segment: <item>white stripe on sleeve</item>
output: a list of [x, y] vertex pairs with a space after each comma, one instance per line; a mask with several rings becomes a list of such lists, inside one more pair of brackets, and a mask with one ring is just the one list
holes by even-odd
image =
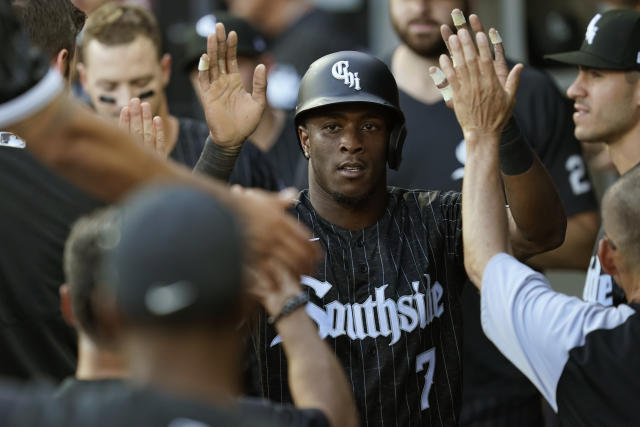
[[481, 318], [483, 330], [500, 351], [526, 375], [541, 392], [557, 413], [556, 391], [558, 382], [572, 349], [584, 345], [586, 335], [597, 329], [613, 329], [626, 321], [635, 312], [630, 306], [606, 307], [554, 292], [545, 277], [507, 254], [503, 253], [494, 256], [487, 265], [483, 275], [481, 297]]

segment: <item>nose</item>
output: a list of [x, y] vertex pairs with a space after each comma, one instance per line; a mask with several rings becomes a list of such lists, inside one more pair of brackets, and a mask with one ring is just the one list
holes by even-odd
[[129, 104], [129, 102], [134, 96], [133, 92], [130, 87], [126, 85], [122, 85], [119, 89], [115, 94], [116, 103], [118, 107], [118, 111]]
[[364, 151], [364, 146], [363, 142], [362, 137], [359, 132], [355, 131], [354, 126], [350, 126], [345, 129], [340, 140], [340, 151], [343, 153], [358, 153]]
[[568, 98], [575, 100], [576, 99], [584, 97], [586, 93], [583, 85], [584, 73], [583, 71], [579, 71], [578, 75], [574, 81], [569, 87], [566, 92]]

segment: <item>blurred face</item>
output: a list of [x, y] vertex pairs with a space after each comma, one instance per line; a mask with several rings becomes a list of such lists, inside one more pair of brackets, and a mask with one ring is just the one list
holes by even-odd
[[444, 24], [452, 25], [450, 13], [455, 8], [463, 8], [466, 3], [462, 0], [390, 0], [390, 12], [392, 25], [400, 38], [411, 50], [424, 57], [435, 58], [447, 50], [440, 34], [440, 26]]
[[270, 13], [274, 13], [272, 2], [272, 0], [227, 0], [228, 9], [230, 13], [243, 18], [259, 26], [259, 21]]
[[170, 74], [170, 57], [166, 54], [160, 61], [157, 57], [156, 49], [152, 41], [148, 37], [138, 36], [135, 40], [127, 44], [108, 46], [92, 39], [84, 50], [84, 64], [79, 67], [84, 90], [88, 93], [95, 109], [98, 114], [106, 118], [117, 121], [121, 110], [134, 97], [139, 97], [142, 101], [150, 103], [154, 115], [158, 115], [164, 99], [164, 89], [168, 83]]
[[613, 143], [622, 138], [635, 127], [639, 126], [640, 116], [640, 83], [637, 78], [634, 84], [630, 82], [622, 71], [610, 71], [580, 68], [578, 76], [571, 86], [567, 90], [567, 96], [573, 100], [575, 111], [573, 115], [575, 126], [575, 135], [578, 140], [585, 142], [598, 142]]
[[387, 116], [382, 108], [359, 104], [347, 104], [320, 110], [307, 118], [304, 124], [298, 130], [303, 147], [310, 155], [310, 188], [324, 193], [340, 204], [354, 206], [364, 201], [381, 187], [386, 189], [386, 167], [389, 132]]

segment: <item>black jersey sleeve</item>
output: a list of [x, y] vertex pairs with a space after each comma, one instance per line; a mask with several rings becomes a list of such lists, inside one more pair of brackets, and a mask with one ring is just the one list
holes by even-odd
[[443, 221], [440, 225], [441, 230], [445, 238], [445, 244], [447, 256], [452, 262], [463, 267], [462, 227], [462, 195], [458, 192], [447, 192], [442, 194], [440, 207]]
[[246, 410], [256, 414], [260, 414], [260, 417], [276, 425], [291, 427], [330, 427], [328, 419], [322, 411], [315, 409], [301, 409], [289, 404], [277, 404], [273, 402], [261, 399], [251, 398], [244, 398], [241, 403], [242, 410]]
[[526, 67], [523, 72], [517, 96], [517, 101], [514, 113], [524, 135], [549, 172], [555, 184], [568, 216], [591, 210], [598, 209], [592, 186], [582, 154], [580, 143], [575, 139], [571, 103], [559, 91], [551, 79], [542, 72]]

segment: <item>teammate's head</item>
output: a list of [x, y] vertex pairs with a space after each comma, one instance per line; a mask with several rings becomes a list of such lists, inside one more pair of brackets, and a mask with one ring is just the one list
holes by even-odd
[[98, 272], [101, 267], [104, 248], [104, 242], [101, 237], [104, 233], [104, 229], [113, 219], [116, 213], [115, 208], [106, 208], [81, 218], [74, 224], [65, 245], [64, 256], [64, 267], [66, 283], [60, 288], [62, 312], [68, 322], [97, 345], [112, 347], [115, 343], [112, 337], [100, 323], [99, 318], [94, 311], [94, 304], [98, 301], [97, 294], [98, 285], [97, 281]]
[[223, 23], [227, 34], [231, 31], [235, 31], [238, 36], [237, 54], [238, 62], [238, 68], [245, 90], [252, 93], [253, 74], [257, 65], [264, 63], [267, 67], [267, 73], [273, 61], [267, 51], [267, 44], [264, 36], [245, 20], [229, 13], [216, 11], [200, 18], [196, 24], [187, 31], [187, 52], [182, 63], [182, 70], [189, 75], [192, 85], [197, 94], [200, 95], [198, 80], [198, 64], [200, 56], [207, 50], [207, 38], [210, 33], [215, 31], [215, 26], [217, 22]]
[[549, 59], [580, 66], [578, 76], [566, 93], [575, 103], [574, 121], [576, 138], [585, 142], [602, 142], [613, 144], [621, 139], [640, 126], [640, 12], [628, 10], [613, 10], [593, 16], [587, 28], [584, 42], [578, 51], [549, 55]]
[[160, 29], [152, 13], [145, 9], [137, 6], [109, 2], [100, 7], [91, 14], [87, 21], [82, 42], [79, 69], [82, 84], [98, 114], [117, 121], [121, 110], [134, 97], [138, 97], [143, 101], [150, 103], [153, 115], [160, 115], [165, 102], [164, 89], [170, 80], [171, 57], [167, 54], [163, 55], [162, 50]]
[[325, 192], [339, 202], [353, 205], [367, 199], [372, 192], [386, 186], [386, 164], [395, 169], [400, 163], [402, 144], [405, 136], [404, 117], [399, 107], [397, 86], [395, 80], [386, 65], [371, 55], [352, 51], [343, 51], [324, 56], [313, 63], [303, 77], [300, 86], [295, 116], [295, 123], [301, 147], [310, 161], [309, 174], [310, 187]]
[[446, 47], [440, 33], [440, 26], [444, 24], [451, 25], [451, 11], [455, 8], [460, 8], [467, 16], [469, 7], [469, 0], [389, 0], [390, 16], [392, 25], [400, 39], [413, 51], [419, 55], [430, 58], [436, 58], [441, 54], [446, 52]]
[[65, 77], [69, 77], [69, 66], [75, 53], [76, 38], [85, 23], [85, 14], [74, 6], [69, 0], [12, 0], [12, 4], [18, 18], [26, 30], [32, 42], [44, 52], [58, 68]]
[[[632, 299], [640, 288], [640, 167], [635, 167], [620, 177], [620, 179], [609, 188], [604, 196], [602, 211], [603, 224], [606, 235], [599, 244], [599, 255], [601, 264], [607, 273], [613, 276], [616, 282], [620, 283], [628, 299]], [[640, 296], [636, 294], [636, 298]]]

